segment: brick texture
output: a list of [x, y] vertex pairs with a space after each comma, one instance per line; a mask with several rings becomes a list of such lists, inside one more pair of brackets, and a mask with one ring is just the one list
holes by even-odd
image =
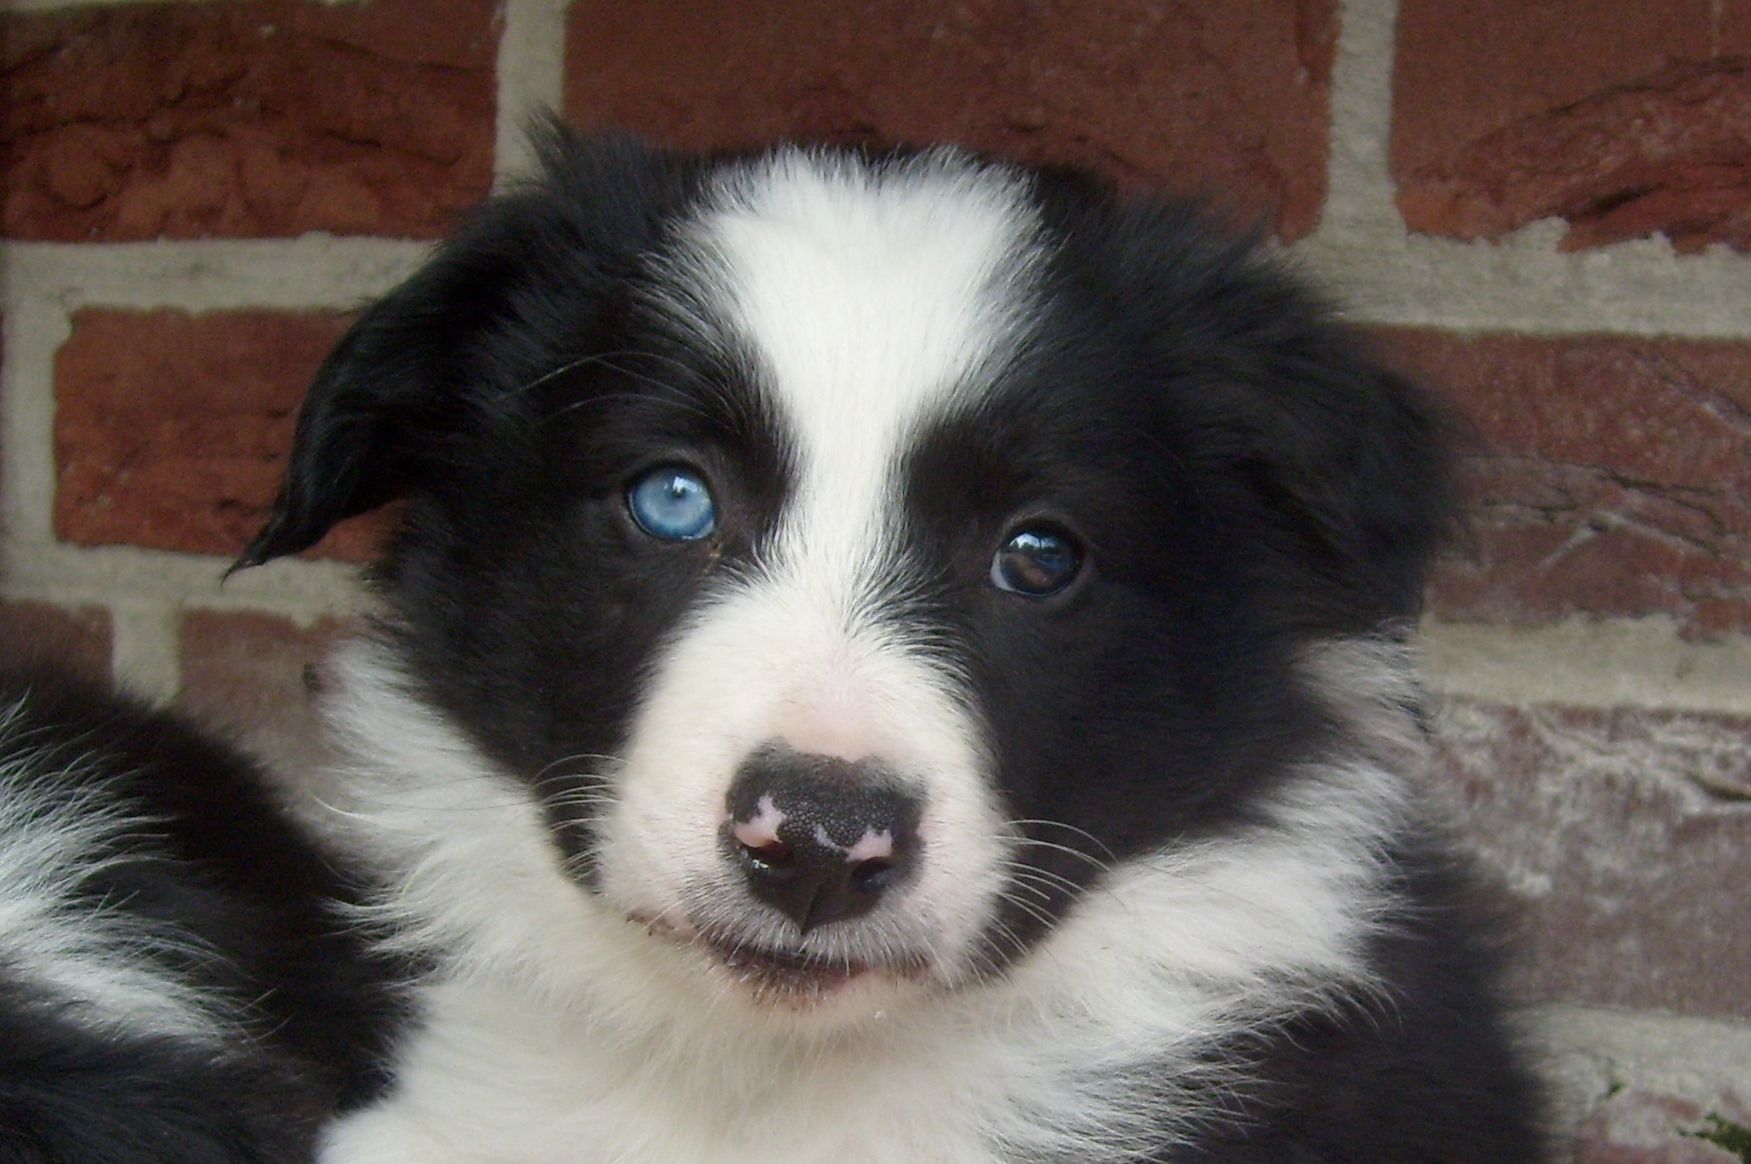
[[1442, 709], [1437, 732], [1439, 767], [1464, 797], [1470, 844], [1518, 903], [1525, 992], [1535, 999], [1667, 1009], [1701, 1015], [1751, 1018], [1751, 928], [1744, 924], [1744, 887], [1751, 882], [1751, 720], [1717, 715], [1546, 707], [1518, 708], [1455, 698]]
[[50, 662], [89, 678], [104, 680], [110, 675], [112, 632], [108, 611], [94, 607], [64, 608], [44, 603], [0, 600], [0, 666], [14, 666], [35, 662]]
[[782, 137], [881, 143], [953, 141], [1019, 158], [1089, 165], [1125, 183], [1208, 191], [1246, 222], [1266, 221], [1285, 239], [1301, 237], [1315, 225], [1324, 199], [1329, 89], [1337, 17], [1332, 0], [1275, 0], [1251, 4], [1164, 5], [1136, 0], [1105, 5], [1017, 4], [996, 0], [944, 5], [924, 0], [885, 0], [853, 5], [830, 0], [701, 0], [633, 4], [580, 0], [570, 8], [566, 110], [581, 125], [631, 128], [689, 148], [741, 145]]
[[1721, 242], [1742, 250], [1751, 248], [1751, 6], [1746, 0], [1673, 0], [1653, 6], [1629, 0], [1577, 0], [1561, 4], [1527, 4], [1517, 0], [1405, 0], [1399, 11], [1391, 157], [1401, 213], [1414, 231], [1465, 238], [1493, 237], [1540, 218], [1558, 216], [1572, 224], [1564, 246], [1571, 249], [1664, 232], [1683, 251]]
[[300, 0], [260, 0], [256, 2], [129, 5], [77, 12], [0, 15], [0, 174], [0, 228], [8, 237], [65, 241], [292, 235], [311, 230], [424, 237], [444, 232], [456, 211], [485, 195], [491, 179], [497, 16], [493, 0], [378, 0], [340, 5]]
[[[347, 323], [335, 315], [264, 312], [185, 313], [88, 310], [76, 314], [72, 335], [56, 356], [56, 530], [62, 540], [87, 545], [126, 543], [154, 548], [230, 556], [239, 552], [265, 518], [278, 486], [298, 407], [312, 375]], [[326, 542], [321, 552], [356, 559], [367, 555], [375, 539], [369, 523], [351, 523]]]
[[1751, 344], [1602, 337], [1551, 339], [1505, 336], [1460, 337], [1429, 331], [1396, 331], [1382, 337], [1388, 361], [1446, 390], [1474, 428], [1481, 448], [1467, 465], [1471, 507], [1469, 530], [1436, 578], [1432, 607], [1441, 617], [1528, 624], [1581, 614], [1632, 617], [1653, 613], [1674, 617], [1688, 634], [1708, 637], [1751, 628]]
[[333, 643], [348, 627], [342, 620], [327, 619], [305, 629], [285, 619], [265, 614], [195, 611], [184, 616], [179, 639], [183, 687], [177, 704], [204, 722], [221, 727], [255, 753], [281, 771], [302, 778], [328, 758], [322, 730], [312, 706], [312, 696], [319, 683], [319, 665]]

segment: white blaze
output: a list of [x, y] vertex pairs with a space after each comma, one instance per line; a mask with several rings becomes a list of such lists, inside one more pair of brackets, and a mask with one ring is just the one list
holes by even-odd
[[702, 338], [750, 351], [796, 459], [796, 475], [776, 540], [752, 581], [701, 609], [660, 660], [633, 729], [615, 817], [604, 830], [603, 884], [609, 896], [638, 911], [666, 910], [703, 884], [734, 894], [713, 842], [726, 788], [746, 754], [769, 742], [852, 760], [876, 757], [918, 784], [926, 800], [920, 831], [928, 855], [892, 937], [936, 950], [946, 965], [970, 954], [1000, 883], [1002, 817], [989, 781], [983, 737], [959, 680], [880, 615], [880, 586], [904, 548], [896, 543], [904, 453], [928, 423], [989, 382], [997, 353], [1012, 350], [1026, 310], [1025, 278], [1035, 259], [1039, 227], [1022, 180], [942, 151], [876, 170], [792, 150], [727, 174], [682, 237], [684, 253], [669, 264]]

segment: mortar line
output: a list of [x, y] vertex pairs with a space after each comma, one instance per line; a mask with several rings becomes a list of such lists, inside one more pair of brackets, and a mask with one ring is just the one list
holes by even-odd
[[13, 547], [52, 539], [56, 474], [53, 447], [54, 413], [53, 372], [55, 353], [70, 333], [70, 321], [66, 314], [41, 301], [12, 305], [4, 312], [4, 339], [0, 362], [0, 444], [4, 451], [0, 464], [0, 568], [12, 557]]
[[0, 310], [11, 311], [33, 302], [51, 301], [70, 311], [86, 306], [199, 311], [254, 308], [302, 310], [350, 310], [388, 290], [412, 272], [429, 254], [430, 244], [417, 241], [308, 235], [295, 239], [255, 240], [200, 240], [106, 243], [0, 242]]
[[370, 605], [370, 599], [356, 569], [336, 562], [278, 562], [223, 580], [228, 561], [220, 557], [189, 555], [129, 546], [83, 547], [55, 544], [20, 547], [30, 552], [12, 554], [0, 586], [0, 594], [10, 598], [70, 605], [149, 601], [234, 611], [257, 610], [303, 620], [325, 615], [355, 613]]
[[180, 627], [181, 606], [172, 602], [144, 602], [125, 600], [111, 601], [112, 651], [111, 678], [118, 687], [155, 703], [169, 704], [181, 690]]
[[1392, 117], [1392, 78], [1398, 6], [1396, 0], [1342, 0], [1339, 10], [1339, 34], [1334, 52], [1328, 125], [1327, 198], [1317, 233], [1340, 242], [1353, 235], [1365, 237], [1404, 232], [1394, 201], [1388, 154]]
[[1552, 625], [1512, 627], [1427, 621], [1420, 637], [1425, 676], [1435, 695], [1514, 705], [1559, 705], [1598, 709], [1627, 708], [1641, 710], [1751, 716], [1751, 636], [1737, 636], [1709, 643], [1684, 640], [1670, 618], [1649, 617], [1641, 619], [1575, 619]]
[[1471, 242], [1409, 233], [1397, 210], [1390, 166], [1397, 0], [1343, 0], [1333, 67], [1326, 204], [1315, 232], [1286, 249], [1290, 257], [1347, 306], [1346, 316], [1362, 324], [1437, 328], [1461, 334], [1495, 332], [1537, 336], [1612, 334], [1744, 339], [1751, 327], [1742, 306], [1751, 300], [1751, 257], [1718, 245], [1698, 254], [1679, 256], [1664, 237], [1636, 240], [1576, 253], [1559, 251], [1567, 226], [1559, 220], [1539, 221], [1498, 239]]
[[564, 94], [566, 7], [551, 0], [505, 0], [497, 66], [498, 92], [495, 131], [494, 189], [503, 189], [507, 182], [533, 170], [535, 158], [526, 132], [537, 113], [561, 110]]
[[[1358, 324], [1429, 327], [1457, 333], [1498, 333], [1530, 336], [1649, 335], [1728, 340], [1751, 339], [1751, 320], [1741, 308], [1751, 300], [1751, 257], [1718, 249], [1696, 256], [1677, 256], [1663, 240], [1642, 240], [1575, 255], [1554, 251], [1561, 229], [1541, 223], [1495, 243], [1404, 237], [1401, 231], [1372, 242], [1356, 229], [1328, 226], [1286, 250], [1287, 257], [1346, 305], [1345, 316]], [[196, 312], [241, 309], [348, 311], [383, 293], [413, 272], [431, 249], [423, 242], [307, 237], [295, 240], [88, 244], [0, 243], [0, 310], [10, 314], [47, 299], [70, 311], [89, 306], [144, 310], [169, 309]]]

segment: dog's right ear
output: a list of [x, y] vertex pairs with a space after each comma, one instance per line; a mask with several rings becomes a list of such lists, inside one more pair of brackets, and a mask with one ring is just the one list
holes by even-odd
[[317, 373], [300, 412], [287, 471], [268, 520], [233, 565], [232, 572], [304, 550], [317, 542], [337, 523], [405, 494], [418, 473], [419, 448], [446, 424], [443, 414], [454, 409], [455, 387], [434, 376], [428, 352], [434, 338], [421, 321], [443, 313], [443, 288], [434, 287], [430, 268], [368, 309], [346, 334]]
[[514, 400], [516, 384], [503, 382], [513, 372], [486, 358], [486, 341], [498, 333], [538, 334], [562, 312], [570, 327], [587, 326], [590, 306], [600, 304], [622, 265], [616, 259], [645, 245], [661, 204], [674, 196], [676, 161], [624, 137], [585, 140], [550, 119], [534, 129], [542, 164], [537, 180], [480, 208], [431, 261], [361, 316], [319, 370], [300, 414], [286, 476], [269, 519], [231, 568], [239, 571], [311, 547], [339, 522], [441, 481], [446, 457], [467, 425], [497, 414]]

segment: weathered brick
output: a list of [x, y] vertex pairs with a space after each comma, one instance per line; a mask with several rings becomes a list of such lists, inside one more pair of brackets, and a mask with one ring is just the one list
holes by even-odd
[[1751, 630], [1751, 353], [1751, 345], [1734, 342], [1594, 337], [1548, 339], [1508, 336], [1461, 337], [1430, 331], [1394, 331], [1381, 337], [1387, 360], [1446, 391], [1475, 428], [1481, 450], [1468, 459], [1469, 530], [1435, 577], [1432, 606], [1441, 617], [1525, 624], [1582, 614], [1608, 616], [1670, 615], [1692, 636]]
[[107, 679], [111, 671], [112, 629], [108, 611], [95, 607], [66, 608], [38, 602], [0, 600], [0, 665], [16, 665], [39, 662], [50, 663], [93, 679]]
[[1751, 249], [1751, 15], [1746, 0], [1674, 0], [1658, 5], [1615, 0], [1529, 5], [1516, 0], [1405, 0], [1399, 10], [1391, 155], [1401, 213], [1414, 231], [1468, 238], [1497, 236], [1540, 218], [1559, 216], [1572, 224], [1564, 246], [1571, 249], [1664, 232], [1683, 251], [1717, 242]]
[[1438, 770], [1459, 790], [1466, 804], [1467, 841], [1517, 903], [1525, 992], [1534, 999], [1667, 1009], [1701, 1015], [1751, 1018], [1751, 928], [1744, 924], [1744, 886], [1751, 883], [1751, 718], [1627, 709], [1519, 708], [1454, 698], [1441, 709], [1437, 733]]
[[1291, 240], [1309, 232], [1324, 200], [1329, 92], [1337, 14], [1331, 1], [1165, 6], [1140, 0], [1106, 5], [1025, 5], [989, 0], [946, 6], [923, 0], [888, 0], [852, 5], [825, 0], [714, 0], [635, 4], [580, 0], [570, 8], [566, 110], [581, 125], [629, 127], [686, 147], [745, 145], [783, 136], [871, 143], [952, 141], [1018, 158], [1085, 164], [1126, 182], [1206, 190], [1248, 222], [1263, 220]]
[[[59, 477], [55, 505], [56, 532], [63, 540], [88, 545], [117, 543], [228, 556], [238, 553], [267, 516], [291, 441], [297, 407], [314, 372], [347, 323], [342, 316], [258, 311], [204, 314], [86, 310], [75, 314], [72, 335], [57, 354], [55, 444]], [[367, 555], [376, 537], [367, 521], [341, 527], [319, 552], [356, 559]]]
[[299, 0], [252, 0], [240, 3], [138, 4], [77, 11], [0, 15], [0, 212], [0, 230], [10, 237], [72, 241], [214, 236], [286, 236], [311, 230], [425, 237], [444, 232], [456, 211], [485, 195], [491, 180], [497, 16], [494, 0], [381, 0], [341, 5]]
[[178, 705], [204, 722], [221, 727], [261, 757], [288, 774], [301, 777], [329, 757], [313, 706], [312, 697], [319, 682], [320, 662], [349, 624], [337, 619], [324, 619], [307, 628], [276, 616], [254, 613], [191, 611], [182, 620], [180, 643], [182, 682]]

